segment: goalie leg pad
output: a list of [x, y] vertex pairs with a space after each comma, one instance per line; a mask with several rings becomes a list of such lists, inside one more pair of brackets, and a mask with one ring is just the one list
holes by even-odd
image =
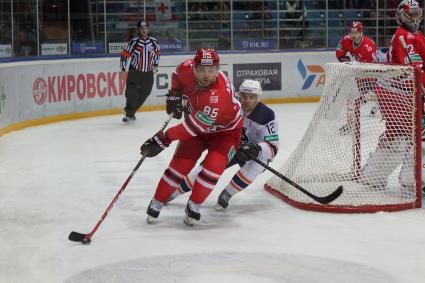
[[[405, 154], [404, 155], [402, 166], [399, 177], [399, 182], [403, 187], [408, 188], [411, 190], [412, 194], [414, 193], [414, 188], [416, 183], [415, 178], [413, 154], [413, 147], [411, 146], [409, 147], [408, 147]], [[422, 169], [423, 171], [423, 166]]]
[[402, 163], [404, 158], [408, 143], [404, 137], [398, 137], [391, 139], [385, 137], [381, 137], [378, 147], [374, 153], [368, 158], [364, 167], [362, 171], [360, 180], [362, 183], [376, 187], [384, 188], [387, 184], [387, 179], [392, 172]]

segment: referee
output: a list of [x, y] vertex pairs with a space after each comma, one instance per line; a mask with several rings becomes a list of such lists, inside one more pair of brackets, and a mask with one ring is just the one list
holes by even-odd
[[138, 32], [137, 36], [130, 40], [126, 48], [122, 51], [120, 64], [122, 72], [126, 70], [128, 58], [131, 58], [126, 84], [125, 98], [126, 97], [125, 115], [122, 121], [125, 125], [136, 119], [135, 114], [137, 111], [143, 104], [151, 92], [154, 80], [153, 74], [157, 72], [158, 65], [160, 58], [160, 52], [157, 40], [149, 35], [149, 23], [141, 19], [137, 24], [137, 28]]

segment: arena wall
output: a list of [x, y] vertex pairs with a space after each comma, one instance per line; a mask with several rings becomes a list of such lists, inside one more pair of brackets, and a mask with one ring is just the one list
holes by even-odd
[[[45, 60], [39, 60], [4, 63], [0, 64], [0, 136], [12, 131], [30, 126], [78, 118], [121, 113], [125, 100], [125, 88], [126, 72], [119, 72], [119, 57], [104, 57], [100, 58]], [[260, 80], [264, 90], [263, 101], [268, 103], [303, 102], [318, 101], [325, 83], [324, 64], [328, 62], [335, 61], [334, 52], [326, 51], [316, 51], [312, 52], [281, 52], [259, 53], [229, 53], [221, 54], [221, 70], [227, 74], [237, 87], [245, 77]], [[170, 85], [170, 78], [178, 63], [192, 56], [190, 55], [174, 55], [172, 56], [162, 56], [159, 71], [156, 75], [153, 90], [141, 111], [164, 109], [165, 95]]]

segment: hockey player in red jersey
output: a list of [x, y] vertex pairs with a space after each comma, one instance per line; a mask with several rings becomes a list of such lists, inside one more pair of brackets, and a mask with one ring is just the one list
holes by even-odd
[[184, 108], [186, 112], [182, 123], [169, 129], [165, 133], [160, 131], [141, 146], [141, 153], [153, 158], [175, 140], [181, 141], [168, 167], [165, 171], [158, 185], [154, 196], [147, 210], [149, 223], [159, 216], [162, 206], [178, 187], [182, 180], [192, 170], [203, 151], [208, 150], [202, 169], [195, 181], [193, 189], [186, 208], [186, 215], [183, 221], [188, 225], [193, 225], [193, 220], [200, 220], [199, 207], [212, 191], [228, 162], [233, 156], [238, 148], [243, 122], [240, 103], [236, 98], [234, 88], [227, 77], [218, 70], [219, 58], [214, 49], [199, 49], [194, 59], [185, 61], [179, 65], [173, 75], [172, 86], [170, 92], [167, 96], [167, 112], [177, 113], [177, 118], [181, 118], [180, 110]]
[[361, 62], [366, 62], [368, 63], [377, 62], [376, 55], [376, 46], [373, 40], [363, 34], [364, 30], [363, 24], [359, 21], [354, 21], [350, 26], [348, 35], [344, 36], [340, 41], [337, 47], [336, 54], [337, 59], [341, 62], [347, 62], [352, 60], [348, 55], [350, 54], [356, 61]]
[[[358, 62], [369, 63], [379, 62], [376, 56], [377, 51], [375, 43], [370, 38], [363, 34], [364, 30], [363, 24], [359, 21], [353, 21], [349, 27], [348, 33], [339, 43], [337, 47], [336, 54], [337, 59], [341, 62], [349, 62], [353, 59]], [[347, 123], [340, 127], [339, 132], [342, 135], [350, 133], [352, 129], [352, 124], [354, 120], [354, 105], [354, 101], [349, 101], [347, 104]], [[361, 79], [357, 79], [357, 86], [367, 85], [367, 80]], [[372, 106], [370, 110], [370, 116], [374, 116], [378, 110], [376, 106]], [[367, 92], [363, 93], [365, 102], [367, 102]]]
[[[420, 7], [418, 2], [414, 0], [408, 0], [400, 2], [396, 16], [396, 19], [399, 25], [392, 38], [390, 52], [390, 62], [394, 64], [400, 64], [405, 65], [412, 64], [423, 68], [423, 64], [425, 57], [425, 41], [423, 33], [418, 30], [422, 17], [422, 10]], [[409, 55], [409, 57], [401, 42], [401, 37], [403, 38], [406, 44]], [[421, 82], [425, 82], [423, 78]]]
[[[407, 192], [411, 192], [415, 182], [413, 164], [413, 160], [406, 160], [405, 156], [414, 156], [406, 152], [413, 151], [413, 143], [411, 135], [413, 125], [410, 116], [401, 114], [395, 116], [394, 109], [407, 109], [410, 107], [407, 102], [406, 98], [403, 94], [404, 88], [402, 84], [398, 89], [394, 89], [393, 85], [379, 84], [375, 91], [377, 93], [378, 101], [386, 128], [379, 140], [378, 146], [374, 153], [368, 158], [362, 172], [362, 176], [369, 176], [369, 180], [367, 183], [375, 187], [386, 187], [388, 177], [401, 163], [402, 165], [399, 176], [399, 181], [401, 185]], [[423, 34], [418, 30], [422, 17], [422, 10], [418, 2], [414, 0], [405, 0], [399, 3], [396, 14], [396, 19], [399, 26], [392, 38], [389, 58], [391, 63], [405, 65], [412, 64], [423, 68], [423, 64], [425, 57], [425, 42]], [[407, 51], [402, 45], [403, 40], [407, 46]], [[406, 81], [406, 87], [413, 82]], [[422, 74], [422, 82], [424, 82], [424, 78]]]

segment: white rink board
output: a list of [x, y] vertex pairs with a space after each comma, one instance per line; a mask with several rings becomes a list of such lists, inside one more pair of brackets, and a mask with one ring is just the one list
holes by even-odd
[[[16, 123], [56, 115], [89, 112], [99, 110], [123, 108], [125, 101], [124, 97], [125, 89], [125, 73], [119, 72], [119, 57], [109, 58], [102, 58], [53, 60], [2, 63], [0, 67], [0, 129]], [[277, 52], [270, 53], [234, 53], [221, 55], [221, 70], [226, 72], [232, 81], [236, 78], [240, 80], [248, 77], [258, 79], [263, 83], [264, 93], [264, 98], [282, 98], [320, 96], [324, 85], [324, 73], [320, 72], [326, 62], [335, 61], [334, 52], [295, 52], [291, 53]], [[161, 56], [159, 72], [155, 76], [154, 89], [144, 105], [162, 105], [165, 101], [164, 95], [170, 87], [172, 73], [178, 64], [184, 60], [192, 58], [192, 55], [180, 55], [178, 56]]]

